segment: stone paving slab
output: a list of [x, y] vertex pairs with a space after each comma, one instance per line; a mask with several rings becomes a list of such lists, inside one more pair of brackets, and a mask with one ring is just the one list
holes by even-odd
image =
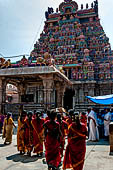
[[84, 166], [84, 170], [113, 170], [113, 156], [110, 156], [109, 153], [110, 148], [108, 142], [103, 141], [105, 140], [100, 140], [100, 142], [96, 143], [92, 144], [94, 143], [89, 144], [91, 143], [87, 143], [87, 147], [86, 158]]
[[[4, 142], [2, 139], [2, 137], [0, 137], [0, 170], [47, 170], [47, 166], [45, 163], [45, 159], [44, 157], [40, 159], [34, 154], [33, 153], [31, 157], [29, 157], [26, 155], [19, 155], [16, 144], [16, 135], [13, 135], [13, 141], [11, 145], [4, 146]], [[113, 170], [113, 156], [110, 156], [109, 154], [110, 146], [109, 148], [109, 143], [103, 140], [100, 140], [100, 142], [95, 142], [97, 143], [91, 142], [87, 142], [86, 156], [85, 160], [84, 169], [82, 170]], [[61, 168], [62, 170], [62, 167]]]

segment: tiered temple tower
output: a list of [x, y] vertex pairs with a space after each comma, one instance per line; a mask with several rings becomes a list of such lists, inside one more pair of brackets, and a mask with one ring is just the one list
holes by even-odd
[[112, 75], [113, 69], [113, 52], [110, 45], [109, 40], [104, 31], [102, 26], [101, 26], [99, 17], [98, 12], [98, 0], [96, 0], [91, 4], [91, 8], [87, 3], [85, 10], [82, 3], [81, 8], [82, 9], [78, 9], [78, 5], [75, 1], [69, 0], [64, 0], [59, 6], [56, 10], [56, 12], [54, 12], [53, 8], [48, 8], [48, 11], [45, 12], [46, 21], [45, 22], [44, 28], [38, 40], [34, 45], [34, 48], [31, 53], [29, 60], [31, 63], [35, 63], [35, 61], [39, 62], [39, 66], [41, 62], [47, 65], [51, 65], [51, 63], [61, 70], [73, 83], [73, 90], [67, 89], [67, 92], [65, 92], [64, 101], [64, 108], [68, 103], [68, 108], [72, 108], [72, 100], [69, 100], [69, 98], [73, 98], [73, 107], [77, 108], [82, 107], [84, 108], [91, 104], [84, 96], [91, 95], [89, 96], [110, 94], [113, 93], [113, 73]]

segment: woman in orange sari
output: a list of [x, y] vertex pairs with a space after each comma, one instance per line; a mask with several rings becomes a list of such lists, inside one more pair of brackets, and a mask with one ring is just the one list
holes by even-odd
[[32, 123], [32, 113], [33, 112], [29, 111], [25, 120], [25, 139], [24, 137], [25, 141], [24, 139], [26, 149], [27, 151], [27, 155], [31, 156], [31, 154], [33, 147], [33, 129], [31, 121]]
[[38, 155], [36, 156], [42, 156], [43, 154], [43, 137], [44, 127], [43, 129], [44, 120], [45, 119], [41, 118], [40, 119], [41, 113], [42, 112], [38, 111], [34, 114], [37, 116], [33, 119], [32, 118], [33, 133], [33, 143], [34, 151], [32, 151]]
[[80, 122], [78, 113], [76, 113], [75, 116], [75, 120], [69, 127], [69, 131], [68, 138], [69, 136], [68, 143], [68, 144], [66, 148], [63, 164], [63, 168], [64, 170], [66, 169], [70, 169], [70, 168], [74, 170], [82, 170], [83, 168], [84, 161], [86, 149], [86, 140], [87, 130], [85, 125], [81, 123]]
[[6, 145], [7, 144], [11, 144], [12, 140], [13, 131], [13, 127], [16, 127], [14, 123], [10, 113], [8, 113], [7, 116], [4, 121], [3, 128], [3, 138], [5, 138], [5, 140], [4, 144]]
[[25, 128], [24, 130], [25, 122], [25, 118], [27, 114], [26, 111], [22, 111], [22, 112], [19, 118], [18, 117], [18, 122], [17, 137], [17, 148], [19, 152], [20, 150], [20, 154], [22, 154], [26, 152], [24, 141], [25, 133]]
[[75, 110], [71, 109], [69, 110], [68, 111], [69, 115], [68, 116], [66, 120], [66, 121], [68, 125], [68, 128], [71, 123], [72, 123], [74, 111]]
[[46, 151], [45, 153], [46, 161], [48, 166], [48, 170], [54, 170], [58, 169], [59, 165], [61, 162], [60, 147], [60, 139], [61, 133], [59, 123], [55, 121], [56, 115], [56, 113], [53, 109], [50, 114], [50, 120], [46, 121], [44, 125], [45, 142], [45, 147]]

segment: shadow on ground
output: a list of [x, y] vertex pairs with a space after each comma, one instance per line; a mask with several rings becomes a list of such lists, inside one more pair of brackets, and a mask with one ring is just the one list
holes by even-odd
[[0, 147], [7, 147], [9, 145], [1, 144], [0, 143]]
[[38, 160], [39, 159], [43, 159], [41, 158], [40, 158], [34, 155], [30, 157], [26, 155], [15, 154], [7, 157], [6, 158], [7, 160], [11, 160], [15, 162], [20, 162], [25, 163], [34, 162]]

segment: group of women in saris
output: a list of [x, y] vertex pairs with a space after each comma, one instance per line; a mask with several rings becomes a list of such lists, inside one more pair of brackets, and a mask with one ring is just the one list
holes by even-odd
[[42, 156], [43, 154], [43, 142], [45, 146], [45, 153], [46, 161], [48, 166], [48, 170], [57, 170], [61, 164], [61, 159], [63, 156], [64, 147], [65, 141], [65, 137], [67, 134], [68, 138], [68, 143], [66, 147], [66, 150], [64, 154], [63, 167], [63, 169], [68, 169], [70, 168], [74, 170], [82, 170], [83, 168], [85, 154], [86, 148], [86, 144], [85, 142], [87, 133], [87, 129], [85, 124], [80, 122], [79, 115], [74, 113], [74, 110], [70, 110], [68, 116], [64, 116], [60, 110], [56, 112], [55, 110], [50, 110], [52, 111], [48, 111], [48, 116], [44, 120], [41, 116], [41, 114], [38, 110], [33, 116], [32, 112], [28, 112], [27, 117], [25, 111], [22, 113], [18, 121], [18, 127], [17, 140], [18, 152], [19, 150], [22, 155], [26, 152], [30, 157], [32, 151], [38, 155], [38, 156]]
[[34, 116], [33, 114], [30, 110], [28, 113], [25, 111], [23, 111], [20, 116], [18, 120], [18, 124], [17, 137], [17, 147], [19, 152], [20, 150], [20, 154], [23, 154], [27, 152], [28, 155], [31, 156], [31, 152], [33, 151], [35, 153], [39, 156], [42, 156], [43, 152], [43, 126], [44, 122], [43, 118], [40, 117], [41, 113], [38, 111], [37, 111]]
[[[65, 153], [64, 154], [63, 165], [63, 169], [70, 169], [70, 168], [74, 170], [82, 170], [83, 168], [84, 161], [86, 149], [86, 141], [87, 129], [86, 124], [82, 123], [80, 122], [79, 115], [78, 113], [74, 113], [74, 110], [70, 110], [69, 112], [69, 116], [62, 117], [62, 119], [61, 118], [62, 113], [58, 114], [57, 113], [53, 110], [50, 115], [50, 120], [47, 121], [44, 126], [45, 138], [45, 144], [46, 154], [45, 154], [48, 167], [49, 170], [53, 170], [58, 169], [61, 162], [61, 158], [64, 147], [64, 145], [63, 141], [65, 141], [64, 134], [64, 129], [66, 130], [66, 134], [68, 137], [68, 142]], [[57, 114], [57, 120], [55, 120], [56, 114]], [[86, 121], [86, 117], [85, 116], [84, 122]], [[82, 117], [82, 122], [83, 122], [83, 118]], [[68, 132], [67, 129], [67, 125], [68, 127]], [[63, 122], [62, 121], [63, 118], [64, 119]], [[63, 146], [62, 144], [63, 142]]]

